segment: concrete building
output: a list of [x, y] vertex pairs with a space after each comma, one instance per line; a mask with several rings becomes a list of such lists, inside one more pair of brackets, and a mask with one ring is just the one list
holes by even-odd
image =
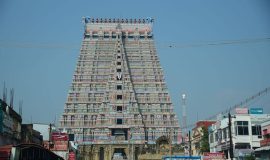
[[260, 146], [262, 147], [256, 149], [255, 152], [256, 159], [261, 160], [270, 160], [270, 119], [267, 120], [261, 123], [262, 134], [263, 138], [260, 142]]
[[9, 106], [8, 106], [6, 102], [1, 99], [0, 100], [0, 145], [17, 144], [20, 142], [21, 138], [21, 127], [22, 119], [20, 115], [14, 110]]
[[60, 131], [66, 131], [70, 134], [75, 134], [75, 140], [80, 146], [82, 154], [84, 154], [86, 158], [91, 157], [95, 159], [110, 159], [115, 155], [121, 155], [130, 159], [134, 159], [144, 152], [151, 152], [159, 154], [167, 154], [171, 151], [177, 152], [177, 148], [171, 147], [181, 143], [181, 132], [179, 127], [178, 119], [173, 109], [173, 107], [165, 81], [163, 71], [161, 67], [154, 43], [152, 28], [153, 23], [153, 19], [102, 19], [84, 18], [85, 26], [85, 31], [80, 53], [65, 107], [64, 112], [60, 120]]
[[[237, 158], [243, 157], [247, 155], [253, 154], [254, 150], [260, 147], [260, 140], [262, 140], [261, 128], [260, 123], [266, 119], [268, 119], [270, 116], [269, 114], [248, 114], [248, 109], [240, 108], [232, 117], [231, 122], [232, 126], [231, 126], [234, 157]], [[228, 117], [224, 116], [217, 120], [217, 122], [209, 127], [209, 134], [210, 152], [224, 152], [226, 157], [229, 158], [229, 147], [230, 149], [229, 134], [228, 124], [229, 122]]]
[[33, 124], [22, 124], [22, 126], [21, 131], [22, 129], [21, 137], [22, 135], [21, 143], [33, 143], [41, 145], [43, 145], [43, 138], [40, 132], [35, 130], [34, 131]]
[[215, 121], [199, 121], [196, 123], [196, 127], [192, 129], [191, 143], [191, 147], [192, 155], [202, 155], [204, 154], [200, 152], [201, 147], [202, 139], [204, 135], [203, 129], [204, 130], [205, 128], [208, 133], [208, 127], [215, 123]]
[[65, 160], [69, 159], [68, 158], [69, 148], [69, 137], [67, 133], [63, 133], [56, 131], [52, 131], [50, 141], [44, 141], [44, 147], [53, 152], [59, 156], [60, 156]]

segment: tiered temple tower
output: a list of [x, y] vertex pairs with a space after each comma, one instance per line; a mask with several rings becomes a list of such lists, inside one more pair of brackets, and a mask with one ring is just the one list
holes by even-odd
[[[180, 144], [181, 140], [181, 134], [177, 116], [173, 110], [173, 106], [164, 79], [163, 71], [159, 61], [154, 44], [152, 31], [153, 19], [102, 19], [84, 18], [85, 26], [85, 31], [80, 53], [65, 107], [64, 112], [60, 120], [60, 130], [66, 131], [71, 134], [75, 135], [74, 141], [80, 145], [80, 152], [83, 157], [95, 157], [92, 159], [111, 159], [116, 153], [120, 153], [125, 157], [132, 159], [136, 159], [138, 155], [148, 151], [167, 154], [168, 150], [164, 145], [173, 145]], [[172, 147], [168, 149], [172, 151]]]

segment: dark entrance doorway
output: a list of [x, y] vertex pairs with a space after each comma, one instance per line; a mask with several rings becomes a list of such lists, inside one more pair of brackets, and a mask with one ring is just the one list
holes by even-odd
[[100, 147], [99, 158], [99, 160], [104, 160], [104, 148], [102, 147]]
[[127, 160], [127, 156], [124, 150], [124, 148], [115, 148], [114, 151], [112, 158], [112, 160], [123, 160], [121, 159]]

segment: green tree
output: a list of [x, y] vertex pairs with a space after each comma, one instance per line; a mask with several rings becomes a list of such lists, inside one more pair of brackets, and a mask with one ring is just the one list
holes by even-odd
[[255, 159], [254, 155], [248, 155], [243, 158], [246, 160], [255, 160]]
[[205, 152], [210, 152], [209, 144], [209, 140], [208, 135], [209, 137], [208, 130], [206, 127], [202, 127], [202, 134], [203, 132], [202, 138], [200, 142], [200, 152], [201, 154]]

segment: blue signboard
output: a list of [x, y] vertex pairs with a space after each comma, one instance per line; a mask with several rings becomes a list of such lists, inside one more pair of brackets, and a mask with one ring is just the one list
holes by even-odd
[[195, 160], [201, 160], [201, 156], [182, 156], [178, 155], [180, 156], [176, 155], [171, 155], [173, 156], [164, 156], [163, 155], [162, 160], [192, 160], [190, 159]]
[[252, 114], [263, 114], [263, 108], [250, 108], [249, 113]]

